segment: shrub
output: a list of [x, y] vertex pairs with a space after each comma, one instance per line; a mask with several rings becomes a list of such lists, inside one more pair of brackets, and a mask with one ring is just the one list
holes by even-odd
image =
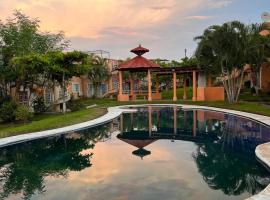
[[23, 123], [30, 121], [33, 117], [33, 113], [31, 112], [30, 111], [28, 107], [24, 105], [21, 105], [17, 106], [17, 107], [15, 111], [15, 120], [21, 122], [25, 122]]
[[84, 106], [80, 101], [77, 101], [72, 98], [71, 99], [71, 100], [67, 102], [67, 108], [71, 110], [72, 112], [75, 111], [81, 110]]
[[10, 101], [5, 101], [5, 103], [4, 101], [0, 107], [0, 117], [3, 122], [11, 122], [15, 120], [15, 112], [17, 105]]
[[49, 106], [46, 106], [45, 101], [44, 103], [44, 98], [42, 97], [37, 97], [33, 102], [33, 108], [35, 113], [41, 113], [46, 112], [49, 108]]

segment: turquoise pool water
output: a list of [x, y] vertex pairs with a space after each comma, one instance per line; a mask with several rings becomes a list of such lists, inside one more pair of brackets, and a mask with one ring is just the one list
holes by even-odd
[[270, 172], [256, 160], [254, 150], [257, 145], [265, 142], [270, 141], [270, 129], [263, 125], [247, 119], [227, 114], [200, 110], [182, 110], [176, 107], [159, 107], [151, 106], [138, 108], [138, 112], [124, 114], [120, 117], [107, 124], [77, 132], [69, 133], [60, 136], [32, 141], [3, 148], [0, 152], [0, 199], [55, 199], [59, 200], [90, 199], [104, 200], [113, 199], [151, 199], [155, 200], [162, 199], [176, 199], [195, 200], [200, 199], [215, 200], [244, 199], [261, 191], [270, 183]]

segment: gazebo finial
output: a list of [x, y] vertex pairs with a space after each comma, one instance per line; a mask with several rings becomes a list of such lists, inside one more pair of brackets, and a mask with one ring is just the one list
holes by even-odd
[[139, 46], [131, 50], [131, 52], [136, 54], [136, 55], [140, 56], [147, 52], [149, 52], [149, 49], [147, 49], [141, 46], [141, 44], [139, 44]]

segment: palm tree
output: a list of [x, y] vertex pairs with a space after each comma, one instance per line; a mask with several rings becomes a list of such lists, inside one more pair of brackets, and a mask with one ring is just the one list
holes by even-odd
[[258, 91], [259, 87], [258, 85], [260, 73], [260, 69], [263, 64], [267, 62], [270, 62], [266, 59], [270, 57], [270, 35], [266, 36], [263, 36], [259, 33], [263, 30], [267, 28], [262, 24], [251, 24], [249, 27], [249, 37], [248, 44], [249, 42], [248, 55], [248, 61], [250, 65], [251, 69], [251, 81], [252, 85], [256, 92], [256, 95], [258, 95]]
[[109, 78], [109, 71], [107, 67], [107, 64], [105, 59], [93, 54], [91, 56], [90, 54], [90, 59], [91, 65], [88, 71], [88, 77], [92, 82], [94, 90], [94, 95], [92, 96], [96, 97], [97, 95], [97, 90], [101, 83], [105, 81]]
[[247, 62], [248, 36], [248, 30], [246, 25], [238, 21], [234, 21], [228, 22], [220, 26], [217, 25], [211, 26], [205, 30], [202, 36], [195, 37], [194, 40], [198, 42], [198, 46], [195, 54], [200, 64], [204, 69], [206, 71], [221, 77], [226, 93], [229, 102], [237, 102], [240, 91], [242, 85], [244, 72], [244, 66]]

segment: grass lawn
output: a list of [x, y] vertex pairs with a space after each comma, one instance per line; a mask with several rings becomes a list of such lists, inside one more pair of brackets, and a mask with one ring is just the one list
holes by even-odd
[[[270, 106], [258, 103], [241, 101], [235, 104], [231, 104], [226, 102], [221, 101], [211, 102], [204, 102], [196, 101], [198, 102], [193, 102], [189, 100], [183, 101], [184, 100], [179, 100], [175, 102], [174, 102], [170, 100], [162, 100], [158, 101], [154, 101], [150, 103], [153, 104], [162, 104], [166, 103], [175, 104], [181, 104], [198, 105], [215, 107], [229, 109], [242, 111], [259, 114], [263, 115], [270, 116]], [[96, 104], [100, 107], [107, 107], [121, 105], [125, 105], [130, 104], [128, 105], [137, 104], [146, 104], [150, 102], [148, 102], [143, 100], [124, 102], [117, 102], [116, 100], [104, 99], [95, 99], [97, 100], [91, 99], [84, 99], [79, 101], [86, 105]]]
[[[64, 114], [47, 114], [39, 115], [35, 116], [32, 122], [25, 124], [0, 124], [0, 138], [14, 135], [19, 134], [32, 132], [57, 128], [65, 126], [82, 122], [96, 118], [106, 113], [106, 109], [105, 108], [113, 106], [132, 104], [145, 104], [150, 102], [143, 100], [124, 102], [119, 102], [115, 100], [107, 99], [82, 99], [78, 101], [80, 101], [85, 107], [90, 105], [97, 104], [97, 107], [89, 109], [85, 109], [78, 111]], [[189, 100], [184, 101], [180, 100], [174, 102], [170, 100], [151, 101], [152, 104], [169, 103], [188, 104], [209, 106], [237, 110], [244, 111], [263, 115], [270, 116], [270, 106], [261, 103], [241, 101], [235, 104], [231, 104], [224, 102], [193, 102]], [[171, 99], [172, 91], [164, 91], [162, 95], [165, 98]], [[192, 91], [189, 87], [187, 90], [187, 94], [190, 100], [192, 95]], [[183, 94], [183, 90], [179, 89], [177, 90], [179, 100]]]
[[[162, 94], [162, 99], [168, 99], [168, 100], [173, 98], [173, 90], [167, 90], [169, 91], [163, 90], [161, 94]], [[193, 92], [192, 91], [192, 87], [187, 87], [186, 89], [187, 95], [187, 99], [192, 99]], [[177, 91], [177, 97], [178, 99], [182, 99], [183, 98], [184, 90], [183, 88], [178, 88]]]
[[106, 109], [102, 108], [92, 108], [90, 109], [84, 109], [79, 111], [67, 113], [65, 115], [61, 114], [47, 114], [39, 115], [35, 116], [32, 122], [25, 124], [0, 124], [0, 138], [14, 135], [24, 133], [26, 133], [38, 131], [45, 130], [62, 127], [94, 119], [106, 113]]

